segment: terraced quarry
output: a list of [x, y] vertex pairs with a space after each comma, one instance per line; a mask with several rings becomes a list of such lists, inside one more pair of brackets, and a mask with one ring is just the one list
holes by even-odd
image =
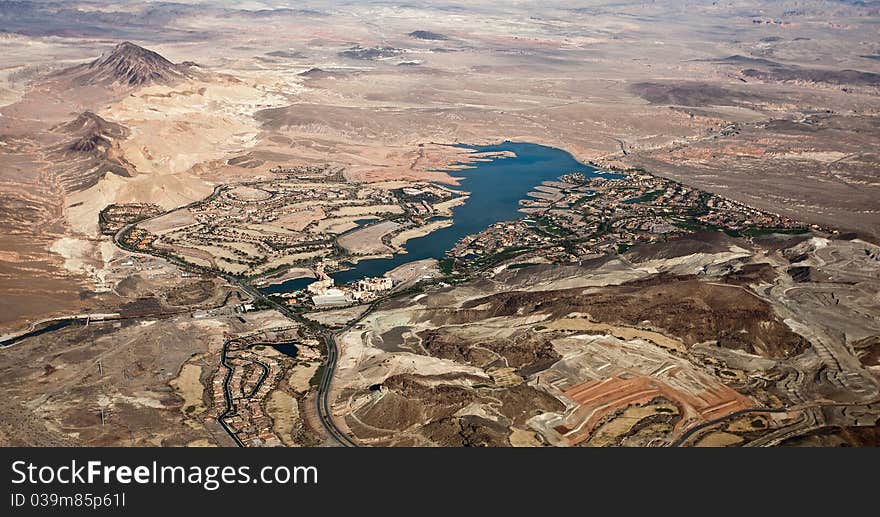
[[[768, 235], [747, 241], [720, 233], [688, 237], [575, 266], [538, 265], [503, 269], [483, 278], [387, 302], [338, 338], [342, 346], [336, 395], [338, 416], [365, 445], [469, 445], [475, 440], [485, 445], [539, 444], [575, 446], [643, 445], [774, 445], [819, 429], [871, 425], [878, 418], [879, 366], [872, 358], [861, 364], [851, 348], [880, 332], [876, 317], [877, 301], [870, 293], [880, 286], [879, 247], [859, 240], [835, 240], [809, 235]], [[844, 260], [852, 276], [831, 278]], [[810, 279], [791, 274], [800, 267], [810, 268]]]

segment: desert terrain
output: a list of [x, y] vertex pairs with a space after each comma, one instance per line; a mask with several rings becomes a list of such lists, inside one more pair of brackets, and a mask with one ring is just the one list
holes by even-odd
[[[112, 446], [679, 446], [876, 445], [880, 399], [880, 43], [876, 37], [880, 4], [854, 1], [460, 2], [252, 2], [28, 1], [0, 3], [0, 370], [4, 371], [0, 444]], [[528, 159], [510, 151], [474, 151], [474, 147], [521, 141], [561, 150], [601, 176], [558, 170], [517, 201], [517, 215], [471, 233], [437, 256], [418, 256], [385, 272], [337, 282], [369, 261], [399, 257], [457, 224], [455, 212], [471, 199], [466, 180], [483, 166]]]

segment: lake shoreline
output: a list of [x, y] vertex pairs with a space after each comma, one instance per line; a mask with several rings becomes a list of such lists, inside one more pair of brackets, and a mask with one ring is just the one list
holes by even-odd
[[[396, 253], [390, 257], [359, 260], [346, 269], [330, 275], [339, 286], [370, 277], [379, 277], [409, 262], [431, 259], [441, 260], [463, 237], [481, 232], [493, 224], [522, 218], [520, 200], [526, 198], [530, 192], [545, 181], [554, 181], [566, 173], [579, 172], [589, 177], [600, 175], [601, 171], [590, 165], [579, 162], [568, 152], [561, 149], [531, 143], [506, 141], [499, 144], [485, 146], [461, 144], [453, 144], [486, 157], [466, 164], [453, 164], [448, 170], [461, 176], [460, 189], [468, 194], [467, 199], [447, 208], [452, 222], [425, 235], [408, 239], [404, 247], [406, 253]], [[275, 287], [270, 291], [277, 293], [302, 289], [308, 284], [299, 279]], [[455, 168], [462, 165], [469, 165], [464, 168]]]

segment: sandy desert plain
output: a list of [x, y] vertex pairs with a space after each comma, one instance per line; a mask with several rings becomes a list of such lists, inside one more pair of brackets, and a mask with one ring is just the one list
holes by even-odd
[[[880, 2], [836, 0], [497, 2], [252, 2], [28, 1], [0, 1], [0, 436], [2, 446], [877, 446], [880, 442]], [[497, 191], [513, 188], [513, 170], [527, 186], [505, 214], [472, 232], [454, 234], [494, 188], [478, 174], [498, 174]], [[425, 241], [453, 236], [454, 241], [442, 254], [423, 252]], [[390, 257], [394, 269], [360, 276], [361, 267]]]

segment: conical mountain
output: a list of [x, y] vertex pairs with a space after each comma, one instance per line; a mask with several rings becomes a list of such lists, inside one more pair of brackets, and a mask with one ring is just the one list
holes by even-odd
[[157, 53], [129, 42], [124, 42], [119, 44], [110, 51], [90, 63], [74, 67], [65, 71], [62, 75], [70, 75], [77, 85], [87, 85], [104, 86], [117, 85], [135, 87], [156, 84], [171, 84], [183, 79], [193, 77], [192, 64], [175, 64]]

